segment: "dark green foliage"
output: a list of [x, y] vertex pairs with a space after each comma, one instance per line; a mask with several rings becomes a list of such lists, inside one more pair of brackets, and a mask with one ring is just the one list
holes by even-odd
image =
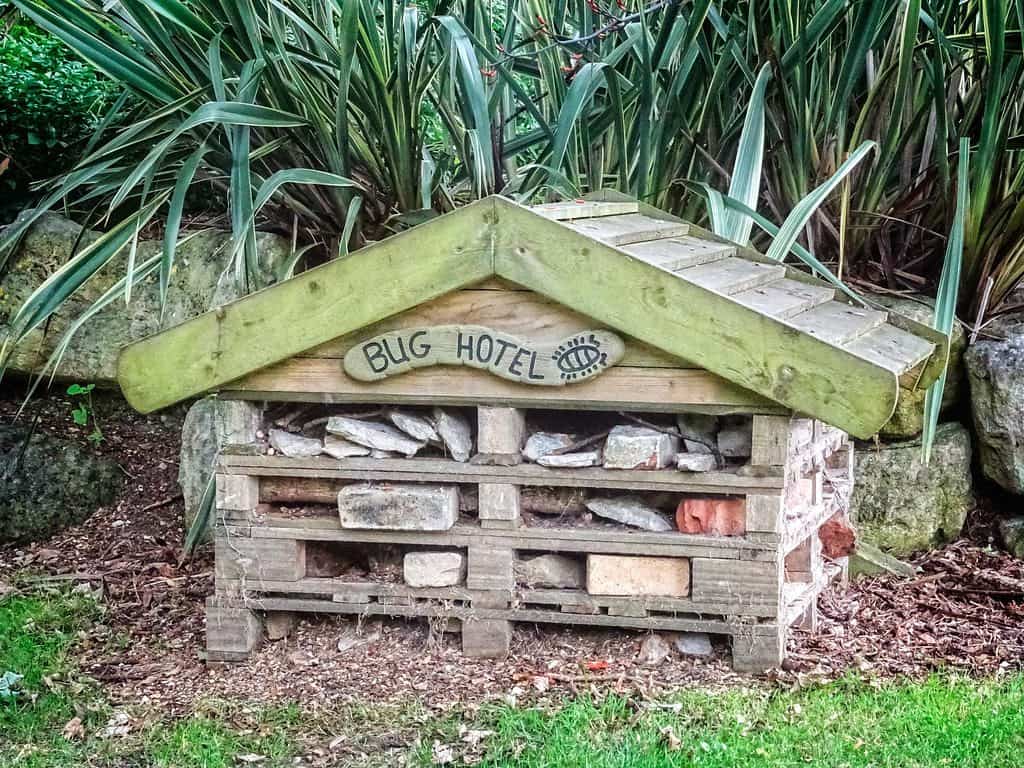
[[48, 178], [65, 171], [77, 160], [82, 140], [90, 134], [116, 90], [116, 86], [78, 58], [57, 39], [34, 26], [19, 22], [7, 31], [0, 31], [0, 162], [9, 157], [8, 169], [0, 177], [0, 222], [10, 218], [25, 201], [30, 183]]
[[115, 463], [97, 457], [75, 443], [58, 439], [20, 426], [0, 426], [0, 544], [42, 539], [63, 528], [83, 521], [99, 507], [113, 502], [121, 483], [121, 472]]

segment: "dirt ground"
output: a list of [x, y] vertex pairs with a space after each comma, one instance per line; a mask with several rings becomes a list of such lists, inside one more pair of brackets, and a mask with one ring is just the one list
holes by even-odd
[[[724, 642], [710, 659], [672, 658], [653, 668], [641, 665], [637, 658], [644, 632], [588, 631], [518, 624], [510, 657], [498, 662], [462, 658], [457, 633], [444, 633], [421, 622], [390, 621], [357, 629], [353, 620], [336, 617], [308, 617], [287, 640], [265, 644], [249, 662], [220, 669], [203, 663], [203, 600], [213, 589], [212, 550], [206, 545], [193, 559], [182, 559], [182, 504], [176, 481], [182, 408], [157, 416], [137, 416], [118, 398], [101, 394], [94, 404], [105, 439], [95, 450], [119, 463], [127, 479], [116, 505], [100, 509], [83, 524], [45, 541], [21, 548], [0, 548], [0, 580], [32, 573], [30, 581], [87, 585], [105, 604], [105, 619], [83, 641], [84, 672], [102, 683], [111, 699], [159, 706], [168, 713], [187, 712], [205, 698], [225, 698], [258, 702], [407, 703], [414, 700], [438, 712], [495, 698], [527, 698], [558, 691], [581, 692], [594, 686], [654, 694], [680, 687], [758, 684], [758, 679], [733, 674]], [[785, 668], [766, 678], [787, 684], [841, 676], [851, 670], [868, 674], [922, 676], [942, 668], [974, 674], [997, 674], [1024, 666], [1024, 563], [991, 547], [984, 513], [979, 513], [965, 539], [915, 560], [919, 575], [907, 580], [877, 577], [834, 587], [820, 598], [821, 623], [817, 633], [794, 631]], [[86, 431], [71, 421], [71, 405], [58, 397], [34, 400], [24, 418], [39, 414], [38, 428], [86, 443]], [[12, 420], [22, 401], [15, 392], [0, 400], [0, 420]]]

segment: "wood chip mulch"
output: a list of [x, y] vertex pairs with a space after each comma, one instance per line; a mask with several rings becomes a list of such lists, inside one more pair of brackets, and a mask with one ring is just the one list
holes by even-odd
[[[190, 561], [181, 559], [181, 501], [176, 494], [177, 456], [182, 412], [156, 417], [139, 417], [117, 399], [97, 399], [106, 441], [96, 450], [118, 461], [127, 475], [124, 491], [115, 505], [98, 510], [89, 520], [46, 541], [23, 547], [0, 547], [0, 583], [17, 578], [21, 591], [63, 584], [91, 589], [105, 605], [104, 617], [77, 647], [83, 672], [100, 682], [114, 701], [149, 704], [169, 713], [187, 712], [208, 697], [266, 702], [302, 700], [305, 706], [327, 707], [342, 703], [407, 703], [414, 700], [439, 711], [495, 698], [525, 698], [597, 690], [627, 690], [651, 696], [681, 687], [713, 687], [760, 684], [758, 679], [732, 673], [726, 643], [717, 643], [714, 656], [706, 659], [671, 657], [656, 667], [644, 667], [637, 658], [645, 633], [517, 625], [511, 656], [503, 661], [471, 660], [460, 655], [458, 636], [420, 622], [387, 621], [379, 626], [368, 622], [359, 636], [354, 619], [307, 616], [288, 640], [265, 644], [248, 663], [218, 669], [203, 663], [203, 598], [212, 592], [212, 554], [208, 547]], [[851, 671], [882, 676], [923, 676], [941, 669], [988, 676], [1024, 667], [1024, 562], [965, 539], [920, 558], [915, 578], [876, 577], [830, 588], [820, 599], [821, 620], [817, 632], [794, 631], [785, 668], [768, 677], [786, 683], [838, 677]], [[86, 441], [70, 420], [70, 407], [54, 398], [41, 410], [40, 429]], [[0, 400], [0, 418], [11, 419], [21, 400]]]

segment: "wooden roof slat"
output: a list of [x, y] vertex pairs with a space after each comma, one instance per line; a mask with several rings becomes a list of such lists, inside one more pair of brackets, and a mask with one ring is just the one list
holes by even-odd
[[734, 245], [712, 241], [690, 236], [654, 240], [622, 246], [621, 250], [648, 263], [670, 271], [674, 271], [714, 261], [735, 254], [737, 250]]
[[734, 300], [755, 310], [779, 319], [787, 319], [833, 299], [835, 293], [833, 289], [823, 285], [816, 285], [785, 278], [731, 295]]
[[887, 313], [832, 300], [790, 318], [788, 322], [794, 327], [810, 335], [836, 345], [844, 345], [886, 323]]
[[665, 238], [682, 236], [687, 234], [690, 226], [686, 223], [667, 221], [636, 213], [575, 220], [561, 222], [566, 226], [583, 235], [613, 246], [617, 246]]
[[685, 280], [722, 295], [732, 295], [783, 278], [786, 273], [786, 268], [779, 264], [767, 264], [748, 260], [740, 257], [731, 256], [723, 259], [677, 271], [676, 274]]
[[603, 202], [572, 200], [543, 204], [534, 206], [530, 209], [552, 220], [571, 220], [628, 214], [634, 214], [638, 212], [640, 205], [636, 202]]
[[897, 327], [885, 324], [866, 333], [844, 346], [846, 350], [892, 371], [898, 376], [912, 370], [931, 355], [934, 347], [931, 343]]

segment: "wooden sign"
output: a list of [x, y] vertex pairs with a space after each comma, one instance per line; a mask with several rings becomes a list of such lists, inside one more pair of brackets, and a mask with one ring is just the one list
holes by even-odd
[[423, 367], [439, 365], [467, 366], [487, 371], [499, 377], [526, 384], [546, 386], [560, 386], [589, 379], [618, 362], [624, 354], [623, 340], [613, 333], [601, 330], [582, 331], [553, 344], [532, 344], [505, 333], [482, 326], [460, 325], [444, 325], [397, 330], [380, 335], [356, 345], [346, 353], [343, 363], [345, 372], [353, 378], [362, 381], [375, 381]]

